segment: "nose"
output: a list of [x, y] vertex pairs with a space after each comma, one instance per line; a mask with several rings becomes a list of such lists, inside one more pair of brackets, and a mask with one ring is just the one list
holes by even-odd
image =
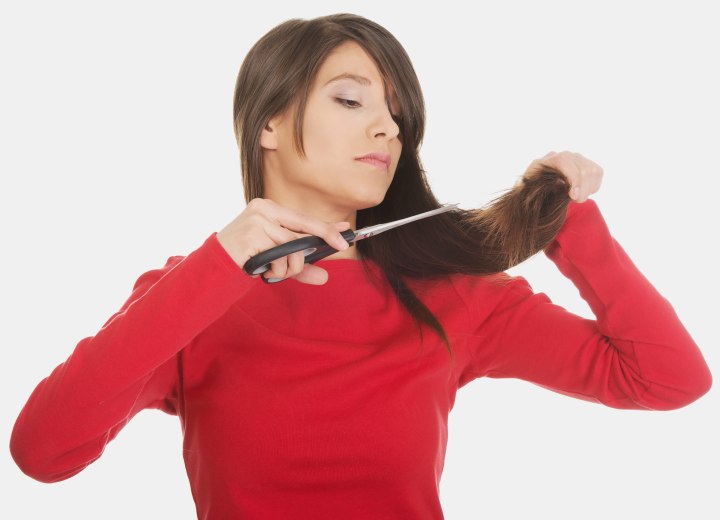
[[394, 119], [388, 107], [380, 110], [376, 119], [371, 128], [372, 137], [384, 136], [383, 135], [390, 139], [397, 137], [400, 132], [400, 127]]

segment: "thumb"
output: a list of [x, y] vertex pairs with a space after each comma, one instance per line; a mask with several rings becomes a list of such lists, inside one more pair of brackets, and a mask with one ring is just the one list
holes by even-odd
[[298, 282], [315, 285], [322, 285], [326, 283], [328, 279], [328, 272], [318, 266], [309, 263], [304, 265], [303, 270], [292, 278], [298, 281]]

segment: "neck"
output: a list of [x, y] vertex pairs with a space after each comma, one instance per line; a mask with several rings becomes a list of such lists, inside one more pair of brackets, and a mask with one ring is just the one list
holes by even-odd
[[[356, 223], [357, 211], [353, 209], [342, 208], [323, 201], [312, 200], [286, 193], [282, 196], [267, 189], [264, 197], [271, 200], [281, 206], [325, 222], [333, 223], [338, 222], [350, 222], [350, 229], [357, 230]], [[324, 258], [329, 260], [342, 259], [348, 259], [359, 260], [359, 256], [355, 245], [351, 245], [348, 249], [333, 254]]]
[[325, 257], [325, 260], [332, 260], [345, 259], [360, 260], [359, 256], [357, 253], [357, 249], [356, 245], [350, 245], [352, 246], [344, 251], [339, 251], [330, 256]]

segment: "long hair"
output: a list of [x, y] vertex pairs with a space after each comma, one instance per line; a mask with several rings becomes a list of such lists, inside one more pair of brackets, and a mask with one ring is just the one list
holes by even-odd
[[[305, 105], [314, 77], [328, 54], [338, 45], [351, 40], [361, 45], [373, 59], [384, 81], [394, 86], [401, 110], [400, 131], [402, 150], [393, 180], [381, 204], [357, 211], [357, 228], [395, 220], [441, 207], [429, 185], [419, 157], [419, 149], [423, 139], [425, 120], [424, 100], [416, 73], [404, 48], [390, 32], [375, 22], [354, 14], [340, 13], [307, 20], [290, 19], [273, 28], [252, 47], [242, 63], [235, 86], [233, 109], [233, 125], [239, 149], [246, 202], [263, 196], [263, 153], [259, 143], [261, 132], [271, 118], [297, 103], [294, 147], [304, 157], [302, 126]], [[445, 344], [454, 362], [454, 354], [442, 325], [409, 287], [411, 280], [427, 280], [458, 273], [486, 276], [491, 283], [506, 283], [510, 278], [504, 271], [522, 262], [549, 245], [564, 223], [569, 197], [569, 183], [559, 171], [540, 165], [535, 170], [526, 172], [519, 183], [481, 208], [469, 210], [456, 209], [391, 230], [356, 244], [359, 260], [370, 259], [376, 263], [399, 299], [415, 320], [421, 336], [423, 322], [435, 330]]]

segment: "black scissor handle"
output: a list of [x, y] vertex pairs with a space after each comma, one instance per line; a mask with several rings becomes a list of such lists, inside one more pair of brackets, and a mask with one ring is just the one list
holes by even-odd
[[[312, 236], [302, 237], [274, 247], [270, 249], [257, 254], [249, 259], [243, 266], [243, 270], [250, 275], [258, 275], [270, 269], [270, 263], [273, 261], [296, 252], [304, 251], [305, 256], [304, 263], [313, 263], [332, 254], [338, 252], [338, 250], [330, 246], [322, 238], [311, 235]], [[340, 233], [351, 246], [355, 237], [354, 231], [350, 229]], [[260, 277], [267, 283], [274, 283], [287, 279], [285, 278], [268, 280], [266, 277]]]

